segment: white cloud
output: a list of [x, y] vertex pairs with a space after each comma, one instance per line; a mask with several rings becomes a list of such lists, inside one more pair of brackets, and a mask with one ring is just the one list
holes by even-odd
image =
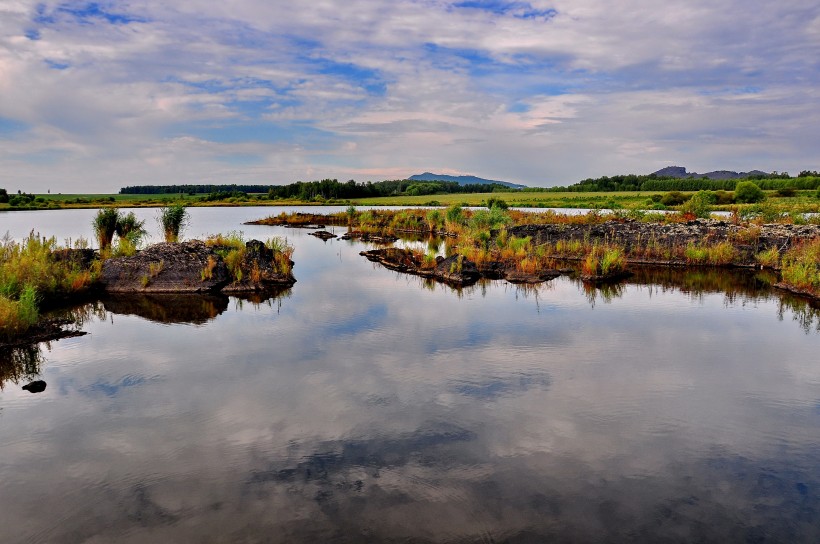
[[[292, 181], [306, 176], [379, 179], [438, 169], [535, 184], [568, 183], [593, 175], [651, 171], [672, 161], [699, 170], [722, 168], [781, 170], [816, 168], [816, 154], [806, 143], [817, 139], [818, 7], [805, 1], [770, 3], [653, 2], [634, 0], [613, 5], [590, 0], [530, 3], [534, 10], [556, 9], [556, 16], [524, 18], [521, 10], [500, 14], [485, 10], [457, 8], [441, 0], [386, 2], [371, 0], [314, 2], [310, 10], [294, 10], [292, 4], [246, 0], [226, 4], [198, 1], [168, 3], [142, 0], [99, 5], [115, 17], [82, 13], [82, 5], [46, 3], [37, 16], [39, 2], [4, 2], [0, 12], [0, 167], [9, 188], [39, 191], [63, 178], [63, 191], [115, 191], [119, 185], [109, 173], [126, 171], [131, 183], [191, 182], [218, 176], [259, 183]], [[206, 153], [165, 153], [157, 160], [157, 149], [175, 149], [180, 140], [208, 142]], [[254, 157], [253, 170], [233, 171], [225, 157]]]

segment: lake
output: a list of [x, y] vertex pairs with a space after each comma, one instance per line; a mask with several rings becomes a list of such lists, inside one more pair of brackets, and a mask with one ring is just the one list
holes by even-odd
[[[311, 238], [304, 230], [241, 224], [282, 210], [267, 208], [193, 208], [186, 237], [241, 230], [247, 239], [285, 236], [294, 247], [296, 285], [265, 300], [221, 297], [115, 297], [74, 309], [88, 335], [54, 342], [17, 357], [18, 381], [6, 380], [0, 392], [0, 542], [632, 542], [819, 542], [820, 533], [820, 315], [809, 303], [770, 291], [757, 276], [721, 270], [645, 270], [623, 285], [599, 290], [564, 276], [533, 289], [496, 281], [458, 290], [387, 270], [358, 255], [368, 244]], [[0, 232], [19, 240], [32, 230], [57, 239], [90, 237], [93, 209], [0, 213]], [[48, 385], [37, 395], [21, 389], [32, 370]], [[156, 210], [137, 209], [157, 242]]]

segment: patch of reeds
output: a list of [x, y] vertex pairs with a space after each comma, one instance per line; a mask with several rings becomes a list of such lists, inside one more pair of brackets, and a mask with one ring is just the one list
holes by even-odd
[[166, 242], [177, 242], [188, 223], [189, 219], [189, 215], [184, 205], [180, 204], [176, 204], [160, 208], [158, 216], [158, 221]]
[[625, 260], [622, 248], [610, 245], [595, 245], [587, 255], [582, 264], [582, 273], [586, 275], [595, 276], [607, 276], [623, 272], [625, 267]]

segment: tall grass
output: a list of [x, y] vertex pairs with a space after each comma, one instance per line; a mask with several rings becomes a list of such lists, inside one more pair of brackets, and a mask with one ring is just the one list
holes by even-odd
[[100, 249], [103, 250], [111, 246], [114, 234], [116, 233], [118, 224], [120, 217], [119, 209], [115, 208], [104, 208], [99, 210], [92, 220], [92, 225], [99, 244]]
[[158, 217], [158, 221], [166, 242], [177, 242], [188, 223], [189, 219], [189, 215], [184, 205], [180, 204], [175, 204], [167, 207], [160, 208]]
[[820, 295], [820, 237], [797, 246], [785, 252], [782, 258], [782, 267], [781, 271], [783, 283], [791, 287], [808, 292], [816, 296]]
[[42, 299], [57, 296], [65, 296], [85, 291], [92, 285], [99, 268], [86, 269], [76, 262], [54, 259], [55, 252], [59, 250], [54, 237], [46, 239], [32, 234], [21, 242], [15, 242], [7, 237], [0, 241], [0, 337], [8, 338], [24, 332], [37, 322], [39, 315], [39, 307]]

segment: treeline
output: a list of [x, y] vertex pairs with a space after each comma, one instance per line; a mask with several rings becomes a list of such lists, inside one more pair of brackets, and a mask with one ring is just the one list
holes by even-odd
[[598, 178], [589, 178], [572, 185], [563, 187], [551, 187], [547, 191], [556, 192], [607, 192], [630, 191], [697, 191], [701, 190], [714, 191], [733, 191], [739, 182], [751, 180], [762, 189], [767, 190], [793, 189], [798, 190], [815, 190], [820, 188], [820, 174], [813, 171], [803, 171], [795, 178], [790, 177], [787, 173], [780, 174], [775, 172], [767, 176], [756, 175], [741, 179], [674, 178], [670, 177], [659, 177], [654, 174], [646, 175], [627, 175], [605, 176]]
[[152, 185], [130, 186], [124, 187], [120, 189], [119, 194], [147, 194], [151, 195], [160, 194], [196, 194], [226, 192], [231, 193], [235, 192], [248, 193], [267, 193], [272, 186], [270, 185], [248, 185], [226, 184], [208, 184], [204, 185], [196, 184], [186, 184], [182, 185]]
[[306, 182], [301, 181], [286, 185], [273, 186], [251, 185], [201, 185], [133, 186], [120, 189], [120, 194], [190, 194], [205, 193], [209, 195], [206, 199], [217, 199], [251, 193], [266, 193], [269, 199], [291, 199], [309, 201], [320, 199], [329, 200], [336, 200], [399, 195], [408, 195], [412, 196], [459, 193], [478, 193], [498, 191], [509, 191], [510, 189], [500, 184], [469, 184], [461, 185], [457, 182], [437, 181], [388, 180], [384, 181], [359, 183], [353, 180], [341, 182], [335, 179]]

